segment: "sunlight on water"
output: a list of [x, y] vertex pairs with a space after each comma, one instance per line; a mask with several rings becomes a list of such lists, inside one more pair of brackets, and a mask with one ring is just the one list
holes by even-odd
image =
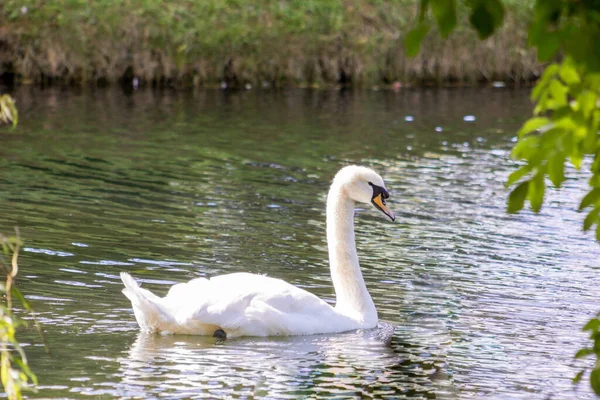
[[[17, 131], [5, 134], [0, 152], [0, 232], [10, 232], [17, 224], [27, 244], [20, 258], [20, 285], [34, 305], [47, 332], [53, 355], [47, 356], [33, 329], [24, 332], [30, 363], [40, 379], [40, 398], [118, 397], [123, 398], [437, 398], [593, 398], [585, 383], [576, 390], [570, 382], [581, 364], [572, 357], [587, 339], [579, 329], [600, 307], [598, 296], [587, 289], [596, 279], [600, 248], [581, 228], [583, 217], [575, 211], [586, 183], [586, 174], [571, 170], [563, 191], [549, 190], [546, 206], [538, 216], [529, 212], [508, 216], [503, 184], [513, 165], [508, 156], [515, 132], [531, 111], [525, 90], [451, 90], [390, 93], [293, 91], [284, 93], [222, 92], [175, 94], [140, 92], [128, 97], [113, 90], [79, 94], [24, 89], [15, 94], [23, 114]], [[140, 335], [129, 302], [121, 293], [120, 271], [128, 271], [157, 294], [164, 295], [172, 284], [200, 276], [245, 271], [281, 278], [334, 302], [326, 254], [324, 202], [330, 180], [340, 167], [349, 163], [369, 164], [385, 177], [398, 220], [391, 224], [367, 206], [357, 208], [357, 246], [366, 281], [382, 320], [378, 329], [334, 335], [269, 339], [247, 338], [218, 342], [214, 338]]]

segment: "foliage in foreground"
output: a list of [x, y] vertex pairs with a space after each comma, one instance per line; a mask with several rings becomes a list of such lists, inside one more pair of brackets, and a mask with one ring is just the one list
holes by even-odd
[[[600, 242], [600, 134], [600, 108], [598, 102], [600, 94], [600, 71], [593, 71], [589, 66], [575, 62], [572, 57], [566, 57], [561, 64], [554, 63], [548, 66], [532, 93], [532, 98], [536, 103], [534, 111], [535, 116], [527, 121], [519, 132], [519, 140], [512, 153], [514, 158], [526, 162], [509, 176], [507, 186], [517, 185], [509, 195], [508, 212], [519, 212], [527, 199], [535, 212], [539, 212], [543, 203], [546, 186], [546, 177], [557, 189], [565, 180], [564, 166], [567, 159], [577, 170], [588, 164], [591, 172], [589, 183], [590, 189], [580, 202], [579, 211], [590, 209], [583, 222], [583, 230], [586, 231], [596, 226], [596, 239]], [[583, 163], [586, 156], [591, 157], [590, 163]]]
[[[528, 33], [529, 44], [537, 49], [538, 59], [542, 62], [551, 61], [530, 95], [535, 104], [534, 116], [525, 123], [518, 134], [518, 141], [512, 152], [512, 157], [521, 162], [521, 166], [509, 176], [506, 186], [513, 187], [508, 199], [508, 213], [516, 213], [523, 209], [527, 201], [536, 214], [542, 207], [548, 182], [558, 189], [565, 180], [565, 165], [568, 161], [577, 169], [584, 167], [590, 169], [589, 189], [580, 202], [579, 211], [589, 210], [583, 222], [583, 230], [587, 231], [595, 226], [596, 238], [600, 243], [600, 54], [600, 1], [537, 0]], [[406, 37], [406, 49], [411, 54], [416, 54], [431, 25], [429, 15], [431, 10], [442, 36], [447, 37], [457, 25], [457, 8], [455, 0], [421, 0], [419, 16], [416, 26]], [[496, 33], [504, 21], [505, 5], [501, 0], [475, 0], [468, 2], [469, 22], [482, 40]], [[583, 329], [591, 331], [592, 348], [585, 348], [576, 353], [576, 359], [595, 354], [596, 360], [590, 374], [590, 383], [596, 394], [600, 395], [600, 319], [594, 317]], [[577, 375], [574, 381], [579, 383], [585, 370]]]
[[30, 370], [26, 356], [16, 337], [16, 328], [26, 324], [21, 319], [17, 318], [13, 311], [13, 296], [18, 299], [21, 304], [27, 311], [32, 312], [31, 306], [15, 285], [14, 281], [18, 272], [18, 256], [22, 243], [17, 231], [17, 236], [7, 237], [0, 235], [0, 243], [3, 255], [0, 255], [0, 267], [5, 275], [6, 281], [0, 284], [0, 291], [4, 296], [5, 301], [0, 306], [0, 378], [5, 392], [9, 399], [21, 399], [23, 389], [33, 389], [32, 384], [37, 385], [37, 379], [34, 373]]
[[[581, 349], [576, 353], [575, 358], [581, 358], [593, 355], [596, 357], [595, 363], [590, 375], [590, 382], [596, 394], [600, 394], [600, 319], [597, 317], [591, 319], [583, 328], [584, 331], [590, 331], [590, 338], [593, 342], [593, 346], [590, 348], [586, 347]], [[583, 370], [579, 372], [573, 380], [575, 383], [579, 383], [587, 369], [584, 368]]]

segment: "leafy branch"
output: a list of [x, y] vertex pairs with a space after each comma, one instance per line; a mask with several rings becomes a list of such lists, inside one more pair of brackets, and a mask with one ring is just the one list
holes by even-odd
[[[581, 349], [576, 353], [575, 358], [578, 359], [594, 355], [596, 358], [594, 365], [590, 374], [590, 382], [592, 387], [596, 394], [600, 394], [600, 320], [597, 316], [593, 318], [584, 326], [583, 331], [590, 331], [590, 339], [594, 343], [592, 348], [586, 347]], [[574, 383], [579, 383], [588, 368], [584, 368], [577, 374], [573, 380]]]
[[[568, 161], [577, 169], [589, 164], [591, 174], [589, 189], [580, 202], [579, 211], [588, 210], [583, 222], [583, 230], [587, 231], [596, 226], [596, 238], [600, 243], [600, 53], [597, 48], [600, 41], [600, 1], [546, 0], [537, 0], [528, 34], [529, 44], [537, 49], [538, 61], [550, 62], [531, 93], [531, 98], [535, 104], [533, 115], [518, 132], [518, 141], [512, 151], [512, 157], [524, 163], [509, 176], [506, 186], [513, 188], [508, 197], [507, 212], [516, 213], [523, 209], [527, 201], [535, 213], [539, 212], [543, 204], [548, 180], [558, 189], [565, 180], [565, 165]], [[428, 12], [431, 7], [441, 35], [446, 38], [457, 24], [457, 8], [455, 0], [421, 0], [418, 20], [415, 27], [405, 38], [406, 51], [410, 55], [416, 55], [430, 27]], [[489, 37], [501, 27], [504, 16], [504, 6], [500, 0], [470, 0], [465, 2], [469, 15], [469, 23], [477, 32], [481, 40]], [[596, 363], [590, 374], [590, 383], [596, 394], [600, 395], [600, 318], [594, 317], [583, 329], [591, 331], [590, 339], [594, 341], [594, 348], [585, 348], [578, 351], [575, 358], [596, 355]], [[585, 371], [579, 372], [574, 381], [579, 383]]]
[[[23, 244], [17, 230], [15, 236], [7, 237], [0, 234], [0, 243], [2, 250], [0, 257], [0, 266], [6, 278], [5, 282], [0, 283], [0, 292], [4, 294], [5, 301], [0, 306], [0, 380], [9, 399], [22, 399], [22, 390], [27, 389], [33, 390], [32, 384], [37, 386], [37, 378], [30, 368], [24, 351], [16, 338], [16, 328], [28, 324], [16, 316], [13, 311], [13, 298], [17, 299], [28, 312], [33, 313], [32, 307], [15, 285], [15, 281], [18, 271], [18, 260], [19, 252]], [[36, 327], [46, 345], [40, 325], [34, 315]]]
[[[432, 25], [430, 21], [429, 13], [430, 9], [437, 24], [439, 32], [443, 38], [447, 38], [457, 26], [457, 7], [456, 0], [421, 0], [418, 15], [418, 21], [416, 25], [412, 30], [408, 32], [405, 38], [405, 47], [408, 56], [412, 57], [419, 53], [421, 43], [429, 31]], [[478, 37], [482, 40], [488, 38], [498, 30], [502, 25], [505, 13], [504, 6], [500, 0], [473, 0], [465, 2], [468, 9], [470, 26], [476, 30]]]
[[519, 183], [509, 196], [508, 212], [517, 212], [523, 208], [526, 198], [530, 203], [532, 208], [536, 213], [541, 209], [545, 190], [545, 177], [548, 177], [555, 187], [560, 187], [565, 180], [564, 165], [568, 159], [575, 168], [580, 169], [585, 156], [594, 157], [590, 167], [592, 176], [589, 182], [590, 190], [583, 198], [579, 207], [579, 211], [591, 208], [584, 220], [583, 227], [585, 232], [596, 225], [596, 238], [600, 242], [600, 163], [600, 109], [597, 104], [600, 93], [600, 73], [586, 73], [582, 66], [575, 63], [572, 58], [568, 57], [560, 64], [555, 63], [547, 67], [542, 77], [532, 92], [532, 99], [537, 103], [534, 112], [535, 116], [527, 121], [519, 132], [519, 140], [512, 152], [513, 158], [526, 162], [508, 177], [507, 187]]

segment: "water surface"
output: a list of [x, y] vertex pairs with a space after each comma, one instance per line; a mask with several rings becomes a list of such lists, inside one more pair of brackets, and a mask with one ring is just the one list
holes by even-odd
[[[572, 399], [593, 398], [585, 383], [576, 391], [570, 382], [580, 366], [571, 356], [587, 341], [580, 328], [600, 307], [598, 295], [589, 290], [597, 277], [600, 247], [580, 229], [583, 217], [575, 211], [586, 183], [586, 173], [570, 171], [564, 189], [549, 191], [545, 208], [538, 216], [527, 211], [513, 217], [505, 214], [506, 194], [502, 184], [514, 166], [508, 156], [517, 129], [532, 110], [526, 92], [505, 89], [384, 92], [293, 91], [276, 93], [207, 91], [195, 93], [94, 91], [79, 93], [25, 88], [16, 93], [22, 119], [16, 132], [2, 134], [0, 152], [0, 231], [9, 232], [18, 225], [27, 245], [20, 259], [20, 285], [39, 313], [53, 353], [48, 357], [32, 329], [23, 333], [31, 363], [40, 380], [40, 391], [30, 397], [58, 398], [317, 398], [549, 398]], [[158, 294], [165, 294], [170, 285], [196, 277], [244, 271], [282, 278], [334, 302], [326, 257], [324, 201], [330, 180], [339, 168], [351, 162], [372, 166], [385, 178], [392, 197], [389, 204], [399, 217], [393, 224], [368, 206], [357, 209], [357, 245], [364, 275], [382, 321], [379, 329], [341, 334], [293, 338], [244, 338], [217, 343], [214, 338], [140, 335], [129, 302], [121, 293], [120, 271], [128, 271]]]

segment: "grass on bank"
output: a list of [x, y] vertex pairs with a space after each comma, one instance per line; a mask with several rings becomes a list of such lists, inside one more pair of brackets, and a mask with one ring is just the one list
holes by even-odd
[[415, 23], [418, 0], [262, 0], [177, 0], [166, 2], [159, 0], [5, 0], [0, 10], [0, 75], [13, 76], [23, 83], [58, 81], [79, 84], [101, 84], [137, 78], [142, 84], [192, 86], [225, 84], [229, 86], [262, 85], [275, 86], [341, 84], [366, 85], [390, 84], [396, 82], [415, 84], [459, 84], [496, 80], [515, 82], [528, 81], [542, 70], [534, 52], [527, 48], [527, 26], [531, 18], [533, 1], [505, 0], [506, 16], [503, 30], [491, 40], [479, 41], [466, 22], [445, 42], [433, 31], [426, 38], [419, 56], [409, 59], [404, 55], [403, 38]]

